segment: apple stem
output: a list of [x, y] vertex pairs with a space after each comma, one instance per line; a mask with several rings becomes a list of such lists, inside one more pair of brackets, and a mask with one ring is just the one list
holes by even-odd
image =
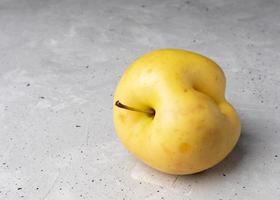
[[140, 112], [153, 116], [155, 115], [155, 111], [154, 109], [148, 110], [141, 110], [136, 108], [130, 107], [121, 103], [118, 99], [115, 103], [116, 106], [120, 108], [126, 109], [132, 111]]

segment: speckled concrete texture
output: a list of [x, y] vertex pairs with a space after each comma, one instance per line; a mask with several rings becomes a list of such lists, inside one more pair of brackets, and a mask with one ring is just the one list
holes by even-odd
[[[280, 104], [280, 0], [250, 0], [244, 1], [204, 0], [152, 0], [133, 1], [125, 0], [104, 1], [98, 0], [46, 0], [0, 0], [0, 7], [0, 200], [7, 200], [94, 200], [104, 200], [108, 199], [121, 200], [235, 200], [251, 200], [280, 199]], [[237, 109], [242, 119], [242, 136], [235, 150], [219, 165], [205, 172], [189, 176], [171, 176], [160, 173], [149, 168], [138, 161], [125, 150], [116, 137], [112, 121], [112, 95], [118, 81], [129, 63], [142, 54], [151, 50], [166, 47], [181, 48], [195, 51], [208, 56], [216, 61], [224, 70], [227, 77], [227, 97]]]

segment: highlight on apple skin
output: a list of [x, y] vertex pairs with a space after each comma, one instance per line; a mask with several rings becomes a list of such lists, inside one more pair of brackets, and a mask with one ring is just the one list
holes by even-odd
[[160, 49], [146, 54], [138, 59], [129, 66], [121, 78], [116, 88], [114, 96], [113, 117], [116, 132], [120, 140], [127, 149], [135, 156], [151, 167], [166, 173], [180, 175], [196, 173], [207, 169], [214, 166], [226, 157], [232, 150], [236, 144], [239, 138], [241, 129], [239, 117], [235, 110], [225, 98], [225, 91], [226, 81], [225, 76], [222, 70], [215, 62], [208, 58], [197, 53], [178, 49]]

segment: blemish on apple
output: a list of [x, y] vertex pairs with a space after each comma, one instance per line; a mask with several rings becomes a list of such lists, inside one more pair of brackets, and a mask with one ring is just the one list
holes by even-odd
[[189, 144], [185, 143], [181, 143], [179, 147], [180, 152], [182, 153], [186, 153], [190, 148]]

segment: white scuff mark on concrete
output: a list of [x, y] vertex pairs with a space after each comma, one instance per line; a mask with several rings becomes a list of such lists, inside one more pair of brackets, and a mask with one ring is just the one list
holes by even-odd
[[50, 45], [52, 46], [56, 46], [58, 43], [58, 41], [54, 39], [50, 39], [49, 42]]
[[36, 104], [36, 108], [43, 109], [50, 108], [51, 106], [50, 102], [46, 101], [40, 101]]
[[74, 37], [76, 34], [76, 26], [71, 26], [69, 32], [65, 34], [63, 34], [67, 37]]
[[47, 198], [54, 188], [54, 187], [56, 184], [58, 180], [60, 175], [60, 170], [57, 175], [49, 189], [42, 199], [42, 200], [46, 200]]
[[65, 102], [58, 104], [54, 106], [52, 106], [52, 110], [55, 111], [59, 111], [64, 109], [68, 106], [64, 103]]

